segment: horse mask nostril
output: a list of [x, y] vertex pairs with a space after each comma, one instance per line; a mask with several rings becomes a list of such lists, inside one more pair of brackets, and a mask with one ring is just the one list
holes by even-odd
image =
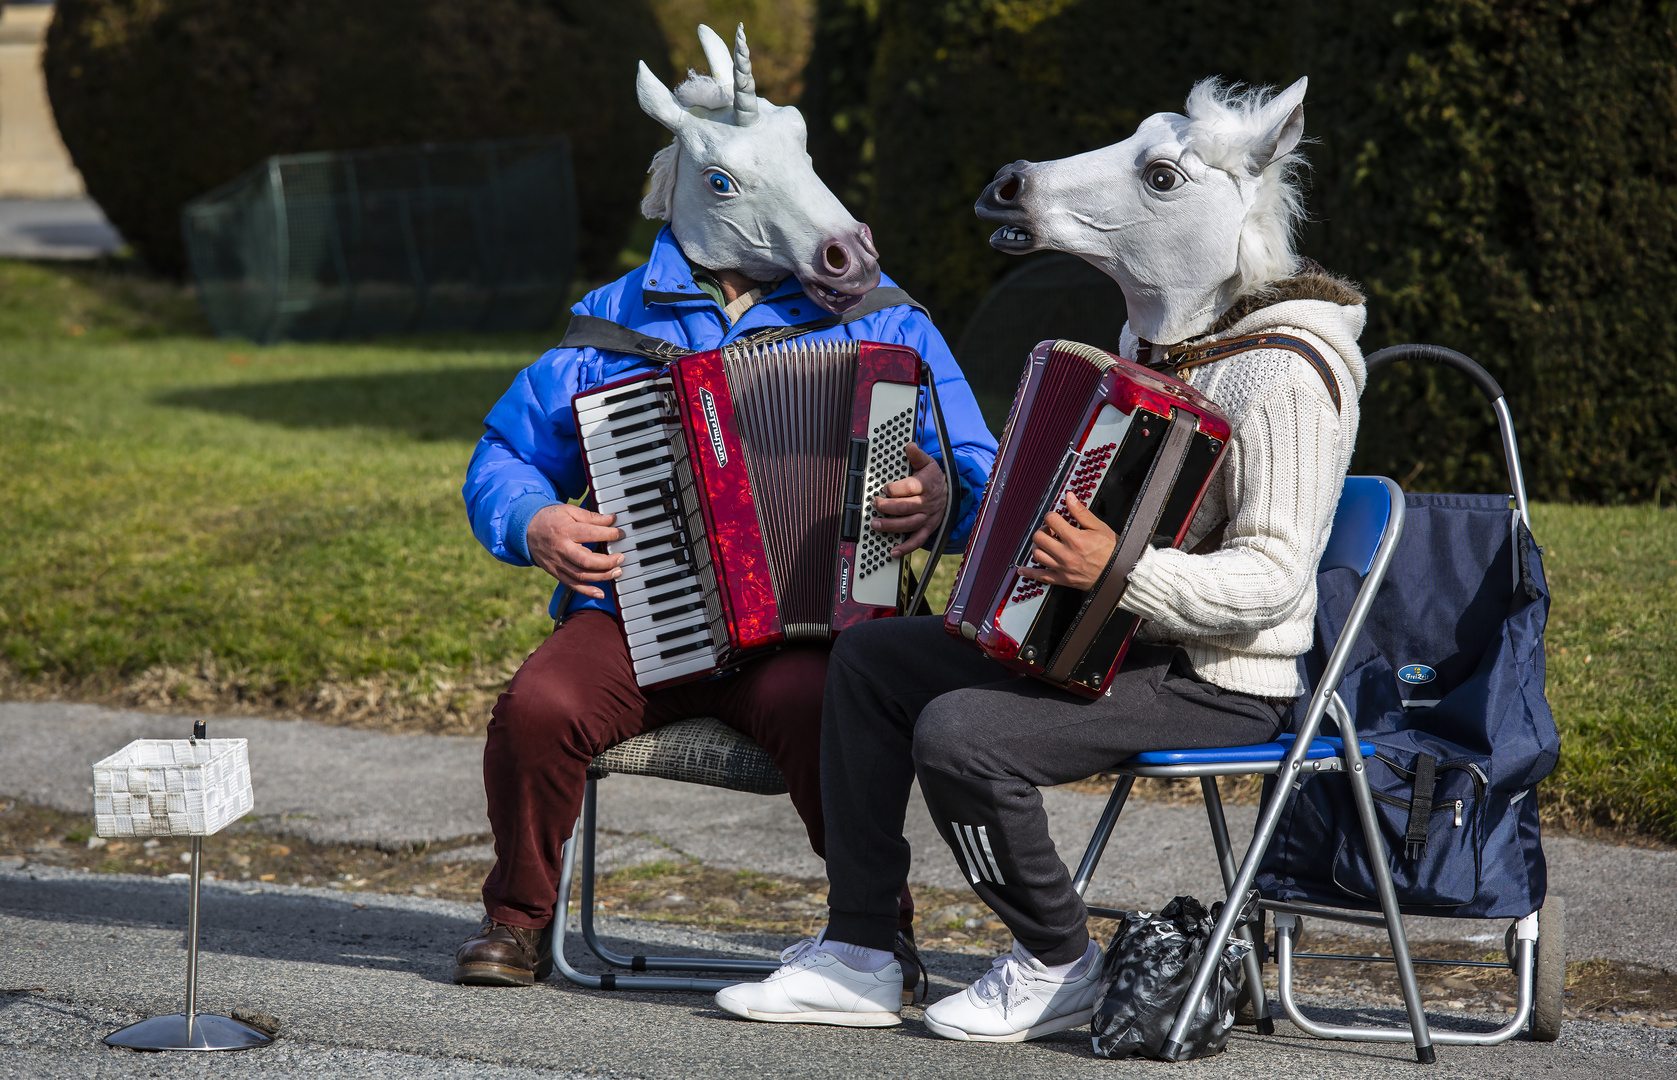
[[1016, 175], [1009, 177], [997, 191], [997, 197], [1003, 202], [1012, 202], [1017, 198], [1021, 185], [1020, 177]]
[[842, 273], [849, 264], [849, 256], [843, 247], [837, 244], [831, 244], [826, 247], [824, 255], [828, 268], [836, 273]]

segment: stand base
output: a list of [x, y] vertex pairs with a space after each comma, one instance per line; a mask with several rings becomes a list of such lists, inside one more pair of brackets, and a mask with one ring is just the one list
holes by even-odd
[[108, 1045], [151, 1051], [178, 1050], [208, 1051], [248, 1049], [268, 1045], [273, 1041], [273, 1037], [251, 1026], [227, 1017], [201, 1014], [194, 1017], [189, 1035], [186, 1015], [182, 1013], [155, 1017], [125, 1027], [108, 1035], [104, 1041]]

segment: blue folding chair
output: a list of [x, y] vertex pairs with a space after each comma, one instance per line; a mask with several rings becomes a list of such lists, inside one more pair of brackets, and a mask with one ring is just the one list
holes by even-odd
[[[1074, 888], [1082, 896], [1099, 863], [1136, 777], [1200, 777], [1214, 845], [1228, 896], [1198, 970], [1161, 1052], [1166, 1061], [1182, 1057], [1187, 1029], [1209, 987], [1226, 944], [1235, 933], [1251, 941], [1249, 929], [1235, 926], [1263, 855], [1295, 790], [1294, 780], [1313, 772], [1338, 771], [1350, 778], [1366, 844], [1371, 852], [1383, 920], [1370, 916], [1365, 921], [1387, 928], [1419, 1062], [1432, 1063], [1436, 1058], [1410, 956], [1363, 758], [1375, 753], [1374, 745], [1349, 737], [1356, 728], [1337, 690], [1356, 641], [1384, 578], [1403, 526], [1405, 498], [1396, 483], [1384, 477], [1347, 477], [1318, 572], [1348, 567], [1362, 579], [1346, 623], [1312, 692], [1308, 710], [1297, 732], [1270, 743], [1226, 748], [1146, 752], [1125, 761], [1112, 770], [1120, 776], [1074, 877]], [[1215, 778], [1233, 775], [1274, 775], [1287, 781], [1274, 783], [1247, 852], [1237, 869]], [[1267, 1009], [1257, 949], [1245, 957], [1246, 991], [1261, 1034], [1275, 1030]], [[1317, 735], [1323, 717], [1332, 711], [1342, 738]], [[1095, 917], [1120, 918], [1121, 911], [1091, 905], [1088, 912]]]

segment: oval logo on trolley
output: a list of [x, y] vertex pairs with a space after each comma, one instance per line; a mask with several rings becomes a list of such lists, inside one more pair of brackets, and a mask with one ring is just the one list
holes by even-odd
[[714, 455], [720, 468], [725, 468], [728, 462], [728, 456], [720, 425], [714, 397], [707, 388], [700, 388], [700, 394], [702, 406]]
[[1435, 669], [1423, 664], [1411, 664], [1400, 668], [1396, 673], [1399, 680], [1410, 685], [1421, 685], [1431, 682], [1437, 677]]

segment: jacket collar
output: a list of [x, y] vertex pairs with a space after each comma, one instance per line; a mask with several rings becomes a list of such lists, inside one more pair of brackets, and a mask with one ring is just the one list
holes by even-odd
[[[642, 299], [644, 305], [708, 306], [720, 310], [713, 299], [695, 282], [692, 268], [667, 224], [658, 233], [643, 274]], [[743, 315], [726, 333], [731, 336], [743, 330], [769, 325], [791, 325], [819, 321], [829, 314], [807, 297], [795, 276], [789, 276]]]

